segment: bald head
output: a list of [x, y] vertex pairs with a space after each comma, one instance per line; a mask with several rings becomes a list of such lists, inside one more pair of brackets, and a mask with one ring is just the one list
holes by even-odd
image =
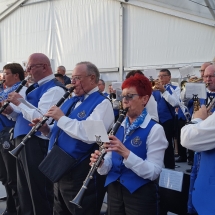
[[207, 67], [211, 65], [211, 62], [207, 62], [203, 63], [200, 69], [201, 77], [202, 78], [203, 78], [204, 72]]
[[31, 55], [30, 55], [28, 60], [27, 69], [27, 70], [30, 74], [35, 82], [37, 82], [46, 77], [52, 74], [52, 71], [49, 58], [45, 55], [41, 53], [35, 53]]

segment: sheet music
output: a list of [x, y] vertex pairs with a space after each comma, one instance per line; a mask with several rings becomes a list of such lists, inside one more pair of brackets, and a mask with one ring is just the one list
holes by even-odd
[[96, 141], [96, 137], [94, 136], [100, 136], [101, 141], [104, 142], [109, 142], [109, 140], [106, 129], [105, 128], [103, 121], [83, 120], [85, 121], [82, 121], [84, 128], [85, 131], [87, 135], [89, 141], [94, 141], [94, 142]]
[[120, 89], [121, 89], [122, 83], [123, 82], [112, 82], [112, 86], [113, 90]]
[[183, 174], [183, 172], [179, 172], [174, 170], [166, 169], [163, 168], [161, 173], [160, 175], [159, 182], [159, 186], [165, 188], [178, 191], [181, 192], [182, 190]]
[[205, 99], [206, 99], [207, 95], [205, 83], [186, 83], [186, 98], [193, 98], [193, 94], [198, 95], [198, 98]]
[[193, 76], [195, 76], [195, 71], [192, 65], [189, 65], [179, 68], [179, 72], [180, 72], [182, 78]]

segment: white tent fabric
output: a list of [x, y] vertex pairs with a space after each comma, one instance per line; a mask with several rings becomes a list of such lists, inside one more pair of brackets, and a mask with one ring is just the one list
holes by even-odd
[[60, 0], [35, 4], [24, 6], [18, 9], [0, 23], [0, 32], [1, 48], [0, 61], [14, 61], [21, 62], [26, 59], [31, 53], [40, 52], [47, 54], [51, 59], [55, 59], [55, 66], [64, 65], [68, 70], [72, 70], [77, 62], [84, 61], [92, 61], [100, 68], [113, 68], [118, 67], [118, 46], [119, 34], [118, 27], [119, 9], [120, 5], [117, 1], [103, 0]]
[[[126, 71], [137, 69], [154, 68], [158, 70], [165, 67], [170, 69], [173, 74], [173, 78], [180, 78], [178, 68], [187, 65], [194, 65], [197, 75], [199, 66], [206, 61], [211, 61], [215, 55], [215, 37], [214, 20], [208, 8], [195, 4], [188, 0], [129, 0], [127, 3], [123, 0], [54, 0], [50, 1], [42, 0], [29, 0], [25, 1], [17, 0], [8, 0], [12, 3], [23, 2], [22, 7], [19, 7], [8, 15], [0, 20], [0, 62], [19, 62], [26, 61], [29, 55], [36, 52], [41, 52], [47, 55], [52, 61], [52, 65], [55, 71], [58, 65], [64, 65], [69, 73], [72, 71], [76, 63], [82, 61], [90, 61], [96, 64], [102, 73], [102, 78], [106, 81], [115, 81], [121, 78], [118, 71], [125, 70], [124, 75]], [[0, 16], [6, 8], [5, 4], [1, 9], [1, 4], [5, 0], [0, 0]], [[214, 0], [194, 0], [198, 3], [203, 4], [207, 1], [211, 2]]]
[[209, 26], [186, 20], [150, 10], [130, 5], [126, 6], [126, 12], [125, 41], [127, 41], [125, 48], [125, 67], [153, 65], [174, 64], [209, 61], [212, 60], [215, 53], [215, 43], [211, 41], [215, 41], [215, 31], [214, 27]]

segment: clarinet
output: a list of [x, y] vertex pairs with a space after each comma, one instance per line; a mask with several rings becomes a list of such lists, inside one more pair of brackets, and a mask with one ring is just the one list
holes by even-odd
[[[90, 180], [93, 179], [93, 176], [97, 169], [100, 165], [106, 153], [106, 151], [104, 147], [102, 142], [98, 142], [98, 144], [100, 147], [99, 152], [100, 150], [100, 154], [96, 162], [92, 164], [91, 168], [85, 180], [84, 181], [82, 186], [75, 198], [71, 201], [69, 202], [75, 205], [79, 208], [83, 208], [81, 207], [81, 203], [83, 199], [83, 197], [85, 192], [88, 187]], [[128, 108], [124, 108], [126, 109], [122, 110], [118, 119], [111, 130], [108, 135], [115, 135], [124, 119], [128, 110]]]
[[[16, 90], [13, 92], [19, 93], [24, 86], [26, 85], [27, 81], [28, 80], [30, 76], [27, 76], [20, 84]], [[4, 104], [0, 109], [0, 114], [3, 112], [10, 103], [9, 101], [5, 102]]]
[[[27, 140], [31, 138], [31, 136], [35, 134], [45, 123], [45, 122], [50, 118], [46, 116], [43, 116], [42, 120], [40, 121], [34, 126], [32, 128], [26, 136], [24, 137], [19, 145], [11, 151], [8, 152], [15, 157], [16, 159], [17, 157], [20, 152], [24, 147]], [[68, 90], [58, 102], [55, 106], [60, 107], [67, 98], [69, 97], [70, 93], [72, 93], [75, 88], [76, 87], [72, 87], [68, 89]]]

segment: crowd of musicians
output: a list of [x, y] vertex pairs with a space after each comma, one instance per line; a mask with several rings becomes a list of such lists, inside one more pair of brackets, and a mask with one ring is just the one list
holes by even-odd
[[[196, 99], [186, 97], [186, 86], [181, 88], [171, 84], [171, 73], [167, 68], [159, 71], [158, 79], [151, 81], [139, 70], [129, 72], [121, 85], [119, 99], [115, 88], [109, 85], [109, 93], [105, 92], [105, 82], [100, 77], [98, 68], [92, 62], [81, 62], [77, 63], [70, 78], [66, 76], [66, 70], [64, 66], [58, 66], [57, 74], [53, 74], [48, 56], [41, 53], [35, 53], [29, 56], [25, 72], [19, 63], [7, 63], [3, 69], [3, 79], [0, 97], [0, 179], [6, 190], [7, 197], [4, 215], [99, 215], [105, 194], [107, 191], [108, 215], [167, 215], [168, 208], [161, 208], [158, 181], [162, 168], [175, 169], [175, 162], [188, 161], [192, 163], [191, 177], [188, 207], [188, 214], [215, 215], [214, 196], [215, 198], [215, 115], [212, 113], [214, 109], [210, 104], [215, 96], [215, 65], [210, 62], [203, 63], [200, 70], [201, 81], [205, 83], [207, 88], [207, 99], [199, 99], [199, 105], [196, 110]], [[85, 122], [102, 121], [109, 136], [109, 141], [102, 144], [105, 154], [101, 157], [101, 152], [97, 143], [90, 138], [85, 126]], [[97, 170], [91, 179], [81, 202], [81, 208], [71, 202], [78, 194], [91, 168], [100, 158], [102, 158]], [[58, 177], [55, 182], [41, 170], [45, 165], [46, 171]], [[125, 118], [121, 122], [117, 121], [123, 109], [127, 111]], [[12, 152], [22, 144], [23, 148], [17, 154], [15, 159]], [[114, 135], [110, 131], [115, 123], [120, 123]], [[175, 143], [173, 139], [177, 139], [178, 153], [179, 157], [175, 158]], [[70, 166], [63, 154], [69, 155], [69, 159], [74, 161]], [[39, 130], [29, 134], [40, 123]], [[65, 97], [69, 88], [71, 93], [69, 97]], [[65, 101], [59, 108], [59, 101]], [[59, 148], [64, 153], [59, 155]], [[197, 82], [191, 79], [186, 81]], [[41, 123], [45, 116], [45, 122]], [[54, 168], [49, 170], [54, 164]]]

